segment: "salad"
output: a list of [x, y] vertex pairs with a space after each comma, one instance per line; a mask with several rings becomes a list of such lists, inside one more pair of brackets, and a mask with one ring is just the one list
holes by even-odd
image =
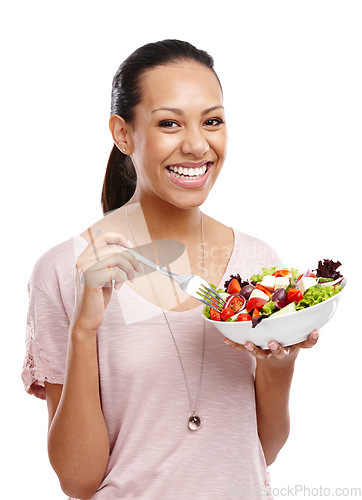
[[242, 279], [239, 274], [231, 276], [224, 284], [224, 289], [218, 289], [215, 285], [210, 284], [222, 297], [225, 301], [222, 311], [220, 312], [210, 306], [205, 306], [204, 311], [205, 317], [212, 320], [225, 322], [238, 321], [252, 321], [252, 327], [256, 327], [264, 318], [274, 317], [304, 309], [322, 302], [339, 293], [342, 289], [341, 283], [344, 278], [338, 270], [341, 265], [339, 261], [335, 262], [329, 258], [318, 262], [318, 268], [312, 271], [308, 270], [303, 273], [294, 268], [279, 268], [275, 267], [263, 268], [261, 274], [255, 274], [246, 280]]

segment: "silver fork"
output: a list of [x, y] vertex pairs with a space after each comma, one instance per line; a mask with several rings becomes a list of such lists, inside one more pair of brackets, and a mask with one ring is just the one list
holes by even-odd
[[226, 301], [220, 296], [218, 292], [211, 287], [204, 279], [197, 275], [191, 274], [177, 274], [159, 266], [145, 257], [131, 249], [123, 246], [118, 243], [107, 243], [110, 244], [114, 244], [119, 246], [130, 252], [137, 260], [146, 265], [176, 281], [182, 290], [206, 305], [211, 307], [218, 311], [221, 311]]

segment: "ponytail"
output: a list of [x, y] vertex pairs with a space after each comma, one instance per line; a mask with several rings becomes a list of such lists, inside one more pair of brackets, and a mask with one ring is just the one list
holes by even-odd
[[109, 157], [102, 190], [101, 202], [103, 214], [114, 210], [122, 206], [130, 200], [135, 191], [137, 178], [135, 169], [131, 159], [129, 156], [125, 155], [114, 145]]

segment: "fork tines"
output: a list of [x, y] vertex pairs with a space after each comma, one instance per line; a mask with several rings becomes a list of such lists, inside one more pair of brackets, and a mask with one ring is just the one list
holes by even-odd
[[[218, 292], [211, 287], [202, 284], [200, 287], [200, 291], [195, 292], [206, 300], [208, 305], [216, 309], [217, 310], [221, 310], [225, 304], [225, 300], [218, 294]], [[200, 292], [204, 292], [205, 293], [200, 293]], [[204, 289], [201, 288], [202, 286]]]

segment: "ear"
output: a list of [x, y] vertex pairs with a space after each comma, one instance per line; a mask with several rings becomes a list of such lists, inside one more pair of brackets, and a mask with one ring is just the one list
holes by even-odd
[[115, 114], [110, 117], [109, 123], [109, 127], [115, 144], [122, 153], [128, 155], [132, 154], [133, 150], [133, 145], [132, 136], [130, 132], [131, 126], [129, 123], [124, 120], [121, 116]]

